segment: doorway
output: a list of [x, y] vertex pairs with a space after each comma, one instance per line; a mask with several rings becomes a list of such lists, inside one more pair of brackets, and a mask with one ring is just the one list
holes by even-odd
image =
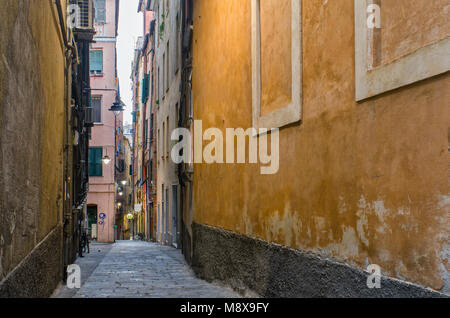
[[97, 237], [97, 224], [98, 210], [98, 206], [96, 205], [88, 205], [87, 209], [88, 225], [88, 234], [91, 238], [92, 239], [96, 239]]
[[170, 186], [168, 186], [166, 190], [165, 188], [165, 201], [166, 199], [165, 211], [166, 215], [165, 216], [165, 234], [166, 232], [165, 243], [169, 245], [172, 243], [169, 240], [169, 226], [170, 218], [169, 199], [169, 190]]
[[172, 185], [172, 244], [176, 247], [178, 247], [178, 229], [177, 225], [178, 213], [178, 189], [177, 185]]

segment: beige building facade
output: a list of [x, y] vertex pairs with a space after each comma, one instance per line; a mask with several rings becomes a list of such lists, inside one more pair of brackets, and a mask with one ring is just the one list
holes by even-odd
[[176, 246], [180, 246], [180, 226], [181, 222], [180, 205], [180, 189], [176, 165], [171, 158], [171, 151], [174, 143], [171, 139], [172, 131], [178, 127], [180, 102], [181, 66], [181, 3], [177, 1], [151, 1], [151, 9], [155, 12], [157, 29], [155, 38], [156, 56], [155, 70], [156, 90], [156, 119], [157, 126], [156, 130], [157, 150], [157, 203], [158, 209], [157, 240], [165, 244]]

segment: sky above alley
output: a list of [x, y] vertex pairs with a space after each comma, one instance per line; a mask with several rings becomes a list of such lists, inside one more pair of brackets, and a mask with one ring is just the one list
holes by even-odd
[[131, 87], [132, 83], [130, 78], [131, 72], [131, 65], [134, 55], [134, 49], [137, 38], [143, 34], [143, 22], [142, 13], [137, 13], [138, 4], [139, 0], [127, 0], [120, 2], [118, 40], [117, 44], [118, 64], [118, 75], [119, 77], [121, 97], [127, 108], [124, 114], [124, 123], [131, 123], [132, 117], [131, 118], [132, 105], [132, 91]]

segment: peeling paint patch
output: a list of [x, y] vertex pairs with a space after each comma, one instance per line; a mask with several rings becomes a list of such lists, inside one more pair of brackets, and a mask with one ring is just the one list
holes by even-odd
[[254, 228], [250, 217], [248, 216], [248, 212], [246, 207], [245, 206], [243, 213], [243, 221], [246, 235], [252, 237], [254, 232], [253, 229]]
[[291, 210], [290, 206], [288, 203], [285, 208], [282, 216], [281, 217], [279, 211], [275, 211], [272, 215], [268, 221], [268, 225], [266, 228], [266, 233], [268, 238], [273, 241], [291, 246], [296, 241], [300, 233], [301, 229], [301, 223], [296, 217], [296, 212]]
[[341, 244], [343, 245], [343, 248], [346, 254], [355, 257], [357, 257], [359, 253], [358, 252], [358, 248], [359, 244], [358, 239], [356, 233], [354, 229], [349, 227], [344, 229], [344, 232]]
[[440, 267], [442, 272], [441, 276], [443, 283], [443, 287], [442, 292], [446, 294], [450, 294], [450, 240], [448, 231], [449, 229], [449, 219], [448, 215], [450, 211], [450, 196], [446, 195], [438, 195], [438, 207], [446, 212], [447, 216], [444, 220], [444, 222], [447, 222], [447, 232], [444, 239], [445, 241], [442, 248], [441, 253], [441, 260]]
[[380, 201], [375, 201], [373, 204], [374, 210], [377, 215], [379, 218], [381, 222], [382, 222], [386, 221], [384, 219], [385, 214], [389, 213], [388, 212], [385, 207], [383, 201], [379, 200]]
[[339, 201], [338, 208], [339, 214], [341, 214], [342, 215], [347, 213], [348, 212], [348, 208], [345, 201], [345, 199], [342, 195], [340, 196], [339, 197]]
[[318, 231], [322, 231], [326, 229], [326, 219], [323, 217], [315, 217], [316, 230]]
[[333, 251], [334, 253], [346, 255], [348, 257], [357, 257], [359, 254], [359, 241], [358, 236], [355, 231], [353, 227], [347, 227], [343, 226], [343, 234], [341, 242], [338, 244], [332, 244], [328, 245], [327, 249]]
[[367, 207], [366, 202], [364, 196], [361, 196], [361, 197], [358, 204], [358, 209], [357, 214], [358, 218], [357, 223], [357, 232], [358, 236], [363, 244], [367, 247], [369, 246], [369, 241], [366, 235], [365, 234], [367, 230], [368, 232], [368, 220]]
[[446, 195], [438, 195], [438, 207], [441, 209], [446, 209], [448, 213], [450, 209], [450, 196]]

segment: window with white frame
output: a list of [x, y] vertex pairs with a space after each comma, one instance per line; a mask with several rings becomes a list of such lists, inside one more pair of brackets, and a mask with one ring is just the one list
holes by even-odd
[[302, 64], [301, 57], [302, 47], [301, 24], [301, 0], [252, 0], [251, 4], [252, 20], [251, 26], [252, 52], [252, 101], [253, 127], [257, 129], [262, 128], [278, 128], [301, 121], [302, 107]]
[[448, 16], [449, 5], [447, 1], [436, 0], [416, 1], [411, 5], [409, 0], [355, 0], [355, 42], [356, 100], [360, 101], [446, 72], [450, 70], [450, 20]]
[[91, 103], [93, 109], [94, 115], [94, 123], [98, 123], [97, 124], [102, 122], [102, 97], [100, 96], [92, 96]]
[[90, 50], [90, 75], [93, 76], [102, 76], [103, 74], [103, 50], [101, 49], [92, 49], [94, 50]]
[[94, 0], [95, 14], [95, 21], [93, 21], [97, 24], [105, 24], [106, 22], [106, 0]]

